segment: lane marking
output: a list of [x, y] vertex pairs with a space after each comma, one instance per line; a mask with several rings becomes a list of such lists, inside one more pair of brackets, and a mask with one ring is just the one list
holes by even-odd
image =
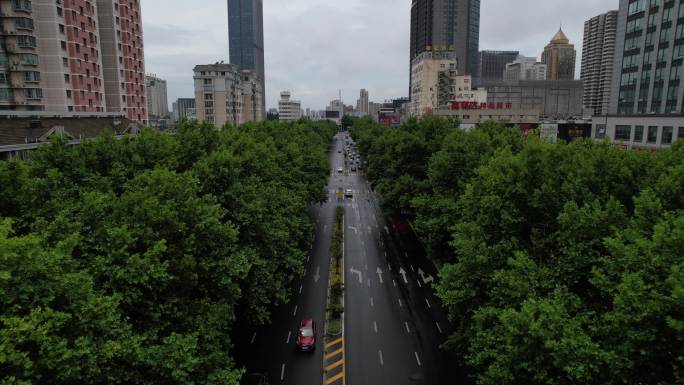
[[325, 385], [328, 385], [337, 381], [344, 377], [344, 371], [343, 371], [338, 374], [330, 378], [325, 381]]
[[429, 309], [430, 307], [431, 309], [431, 305], [428, 299], [426, 297], [425, 301]]
[[295, 306], [293, 314], [293, 316], [296, 316], [298, 308], [298, 306]]
[[343, 337], [341, 337], [337, 339], [328, 343], [325, 345], [325, 349], [329, 349], [329, 348], [338, 344], [339, 344], [343, 343]]
[[255, 332], [252, 337], [251, 340], [250, 344], [254, 344], [256, 337], [257, 333]]
[[338, 361], [330, 365], [325, 368], [325, 372], [327, 372], [331, 371], [336, 368], [343, 365], [344, 363], [343, 359]]
[[370, 303], [371, 307], [374, 307], [374, 298], [372, 297], [370, 297]]
[[324, 356], [324, 360], [328, 360], [333, 357], [334, 357], [343, 353], [344, 349], [344, 347], [342, 347], [332, 352], [327, 354]]
[[376, 322], [374, 320], [373, 325], [375, 333], [378, 333], [378, 327]]
[[303, 289], [303, 285], [300, 285], [299, 292], [299, 294], [301, 294]]
[[419, 357], [417, 352], [414, 352], [417, 363], [419, 367], [423, 365], [422, 364]]
[[410, 330], [409, 326], [407, 322], [405, 322], [405, 325], [407, 333], [409, 334], [411, 333]]
[[286, 344], [289, 344], [291, 337], [292, 332], [290, 330], [288, 333], [287, 341], [286, 339]]
[[397, 300], [399, 301], [399, 306], [402, 307], [403, 307], [403, 305], [401, 299]]
[[380, 365], [383, 366], [384, 366], [384, 362], [383, 355], [381, 350], [378, 351], [379, 355]]
[[285, 365], [283, 362], [281, 369], [281, 378], [280, 378], [282, 382], [284, 379], [285, 369]]
[[370, 278], [367, 282], [368, 287], [370, 288], [371, 287], [371, 283]]
[[410, 265], [412, 271], [415, 272], [415, 269], [413, 265]]
[[422, 288], [422, 285], [418, 279], [417, 281], [419, 288]]
[[440, 334], [443, 334], [443, 332], [438, 322], [435, 322], [438, 330]]
[[397, 285], [396, 281], [393, 279], [393, 284], [395, 288]]

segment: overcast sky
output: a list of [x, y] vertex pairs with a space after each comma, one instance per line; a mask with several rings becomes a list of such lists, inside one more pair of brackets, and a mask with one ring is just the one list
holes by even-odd
[[[360, 88], [368, 88], [372, 102], [408, 95], [408, 64], [409, 40], [410, 0], [264, 0], [265, 58], [267, 98], [267, 108], [276, 107], [279, 91], [291, 89], [294, 98], [302, 100], [303, 108], [322, 109], [342, 90], [345, 104], [355, 104]], [[194, 97], [192, 74], [193, 65], [228, 61], [227, 0], [200, 0], [192, 4], [181, 0], [141, 0], [147, 72], [156, 74], [168, 81], [169, 104], [181, 97]], [[583, 23], [588, 18], [618, 7], [618, 0], [482, 0], [480, 39], [480, 50], [518, 50], [526, 56], [538, 56], [562, 23], [565, 32], [578, 51], [578, 78], [581, 55]]]

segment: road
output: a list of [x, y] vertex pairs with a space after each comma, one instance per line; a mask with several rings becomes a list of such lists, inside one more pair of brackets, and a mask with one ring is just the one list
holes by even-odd
[[[310, 214], [315, 226], [315, 240], [308, 258], [305, 275], [294, 284], [291, 302], [273, 311], [270, 325], [241, 334], [236, 339], [236, 352], [238, 364], [245, 366], [250, 373], [267, 373], [271, 384], [318, 385], [323, 384], [323, 355], [322, 336], [324, 328], [327, 285], [329, 273], [329, 255], [335, 208], [340, 205], [345, 208], [345, 269], [346, 273], [345, 300], [345, 329], [346, 385], [397, 385], [408, 384], [445, 385], [454, 383], [454, 369], [450, 370], [444, 354], [439, 348], [451, 330], [448, 321], [430, 287], [435, 275], [434, 268], [423, 258], [406, 254], [382, 216], [377, 198], [370, 190], [368, 182], [360, 173], [350, 172], [344, 157], [344, 135], [338, 135], [329, 156], [331, 175], [327, 188], [330, 195], [328, 202], [311, 208]], [[311, 317], [318, 323], [319, 339], [317, 350], [312, 354], [300, 354], [295, 351], [295, 340], [299, 321], [305, 316]], [[338, 202], [335, 192], [340, 188], [352, 189], [355, 197]], [[346, 171], [341, 174], [336, 171], [341, 167]]]

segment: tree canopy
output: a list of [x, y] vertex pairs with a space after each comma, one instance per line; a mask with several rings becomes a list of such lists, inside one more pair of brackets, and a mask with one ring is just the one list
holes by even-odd
[[312, 230], [307, 211], [310, 204], [321, 202], [329, 169], [326, 150], [337, 127], [326, 122], [262, 122], [218, 130], [207, 124], [184, 122], [174, 136], [150, 130], [119, 140], [106, 135], [73, 147], [60, 138], [34, 152], [28, 161], [0, 161], [0, 384], [237, 384], [241, 373], [232, 360], [230, 336], [238, 316], [252, 326], [268, 322], [270, 309], [289, 300], [291, 279], [302, 274]]
[[458, 364], [468, 368], [477, 384], [684, 384], [684, 282], [684, 142], [656, 152], [626, 150], [588, 140], [556, 144], [544, 143], [534, 136], [524, 138], [517, 129], [488, 121], [471, 131], [460, 130], [452, 121], [430, 118], [387, 129], [367, 121], [357, 121], [351, 131], [370, 160], [369, 176], [390, 209], [407, 214], [426, 245], [429, 256], [440, 266], [440, 279], [435, 288], [457, 329], [445, 346], [462, 357]]

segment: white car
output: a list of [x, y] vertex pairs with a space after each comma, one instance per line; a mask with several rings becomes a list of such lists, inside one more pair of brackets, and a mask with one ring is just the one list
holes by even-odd
[[353, 198], [353, 190], [351, 189], [346, 189], [345, 192], [345, 197], [348, 198]]
[[339, 173], [343, 173], [343, 168], [338, 168], [337, 171]]

